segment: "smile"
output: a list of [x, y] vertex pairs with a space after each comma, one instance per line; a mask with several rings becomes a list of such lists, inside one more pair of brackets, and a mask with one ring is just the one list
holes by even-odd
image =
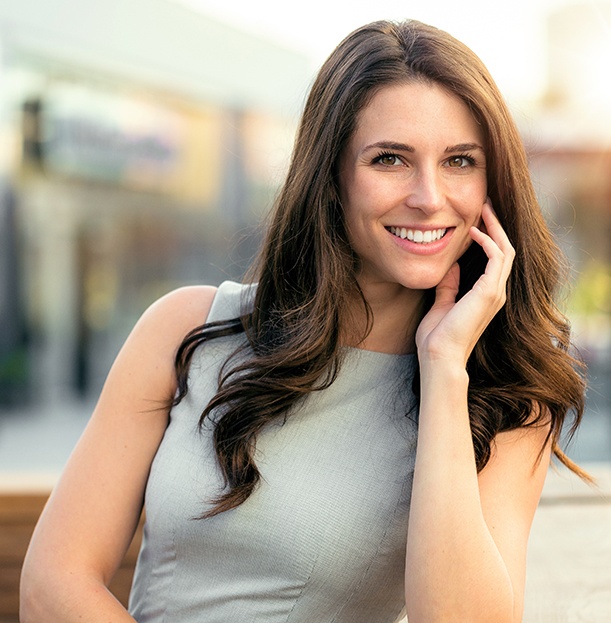
[[447, 228], [444, 228], [424, 231], [415, 229], [409, 229], [391, 226], [386, 228], [393, 235], [416, 243], [427, 244], [441, 239], [447, 233]]

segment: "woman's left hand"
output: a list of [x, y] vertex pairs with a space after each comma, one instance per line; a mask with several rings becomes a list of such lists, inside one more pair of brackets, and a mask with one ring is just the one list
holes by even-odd
[[471, 227], [470, 234], [473, 241], [481, 246], [488, 258], [485, 271], [470, 290], [456, 303], [456, 297], [458, 290], [460, 275], [459, 264], [455, 263], [437, 286], [434, 305], [422, 320], [416, 333], [416, 341], [420, 362], [444, 360], [465, 366], [471, 352], [487, 326], [506, 301], [506, 285], [511, 269], [515, 252], [492, 207], [488, 198], [482, 209], [483, 228]]

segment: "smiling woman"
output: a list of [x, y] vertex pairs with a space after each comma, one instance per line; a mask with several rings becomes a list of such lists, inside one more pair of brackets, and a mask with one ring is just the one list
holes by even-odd
[[[187, 288], [169, 294], [145, 312], [115, 362], [94, 413], [35, 532], [23, 570], [21, 622], [134, 621], [141, 623], [226, 623], [230, 621], [277, 623], [394, 623], [406, 609], [410, 623], [517, 623], [521, 621], [528, 535], [552, 452], [578, 473], [557, 445], [567, 412], [574, 411], [576, 428], [582, 413], [584, 383], [571, 356], [568, 325], [552, 298], [561, 281], [558, 253], [536, 202], [521, 141], [503, 100], [487, 70], [469, 49], [444, 32], [416, 21], [370, 23], [348, 36], [323, 64], [306, 104], [287, 178], [270, 217], [265, 242], [249, 283]], [[147, 524], [127, 613], [106, 589], [137, 525], [144, 501]]]

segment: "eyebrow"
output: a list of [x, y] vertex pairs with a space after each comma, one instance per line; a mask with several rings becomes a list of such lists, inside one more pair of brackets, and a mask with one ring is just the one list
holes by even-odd
[[[411, 145], [403, 143], [391, 141], [380, 141], [366, 146], [362, 151], [367, 151], [371, 149], [385, 149], [395, 151], [416, 152], [415, 148]], [[450, 153], [466, 151], [480, 150], [485, 153], [484, 148], [477, 143], [461, 143], [449, 146], [444, 149], [445, 153]]]
[[445, 150], [446, 153], [466, 151], [480, 150], [483, 152], [485, 151], [483, 147], [477, 143], [461, 143], [452, 146], [448, 146]]
[[413, 146], [403, 143], [396, 142], [392, 141], [380, 141], [366, 146], [362, 151], [367, 151], [373, 149], [385, 149], [389, 150], [398, 151], [415, 152], [415, 148]]

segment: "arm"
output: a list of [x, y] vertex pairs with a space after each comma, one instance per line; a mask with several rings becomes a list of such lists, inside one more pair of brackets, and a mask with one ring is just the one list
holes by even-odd
[[92, 416], [41, 516], [28, 550], [22, 571], [20, 620], [24, 623], [66, 623], [75, 622], [126, 623], [134, 620], [108, 590], [107, 586], [122, 560], [132, 538], [142, 510], [144, 492], [150, 466], [167, 425], [168, 406], [176, 387], [173, 359], [177, 348], [187, 332], [205, 321], [215, 293], [214, 287], [182, 288], [161, 299], [147, 310], [132, 332], [114, 363]]
[[406, 600], [409, 623], [479, 623], [517, 623], [521, 621], [528, 536], [549, 462], [549, 446], [539, 458], [548, 430], [547, 426], [524, 428], [498, 435], [494, 442], [492, 458], [481, 473], [477, 473], [468, 415], [466, 362], [473, 347], [492, 318], [504, 303], [506, 280], [511, 268], [513, 250], [491, 209], [487, 204], [482, 212], [488, 235], [473, 227], [472, 238], [485, 249], [489, 259], [485, 273], [466, 296], [455, 304], [458, 281], [458, 265], [453, 268], [438, 287], [435, 304], [418, 328], [417, 341], [421, 372], [421, 393], [419, 435], [410, 514], [406, 566]]

